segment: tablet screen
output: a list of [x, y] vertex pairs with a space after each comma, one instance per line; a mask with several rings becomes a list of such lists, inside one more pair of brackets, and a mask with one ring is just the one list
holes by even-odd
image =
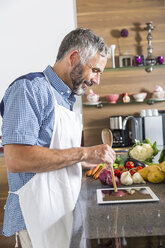
[[129, 187], [127, 188], [118, 188], [118, 192], [114, 192], [114, 190], [113, 188], [105, 189], [98, 189], [97, 192], [97, 200], [99, 204], [115, 203], [138, 202], [159, 201], [158, 197], [157, 197], [149, 187]]

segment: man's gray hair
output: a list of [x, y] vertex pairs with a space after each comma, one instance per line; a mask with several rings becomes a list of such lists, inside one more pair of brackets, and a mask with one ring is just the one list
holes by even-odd
[[83, 64], [90, 58], [94, 56], [96, 53], [100, 53], [103, 57], [109, 58], [110, 54], [110, 49], [107, 45], [102, 37], [95, 35], [93, 31], [89, 29], [81, 28], [77, 28], [66, 35], [62, 41], [60, 46], [59, 49], [56, 61], [57, 62], [63, 59], [66, 54], [71, 51], [75, 49], [78, 50], [80, 61]]

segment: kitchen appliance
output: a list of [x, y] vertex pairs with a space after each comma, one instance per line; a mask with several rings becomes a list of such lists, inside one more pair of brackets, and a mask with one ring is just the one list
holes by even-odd
[[142, 140], [142, 129], [141, 118], [140, 116], [137, 120], [134, 116], [111, 116], [110, 119], [110, 128], [113, 134], [113, 146], [111, 147], [126, 147], [131, 146], [135, 143], [137, 139], [140, 140]]
[[132, 140], [135, 141], [135, 139], [140, 141], [141, 142], [142, 142], [144, 138], [143, 129], [143, 118], [140, 116], [135, 116], [133, 117], [137, 120], [138, 124], [137, 124], [138, 126], [137, 131], [138, 133], [136, 134], [135, 126], [134, 123], [131, 123], [131, 132]]
[[128, 134], [127, 130], [123, 130], [122, 128], [122, 124], [123, 118], [122, 116], [113, 116], [111, 117], [110, 118], [110, 128], [113, 134], [113, 143], [112, 147], [122, 147], [126, 146], [126, 141], [128, 138]]
[[143, 128], [144, 138], [149, 138], [152, 144], [156, 141], [156, 144], [159, 146], [163, 146], [164, 143], [163, 138], [163, 128], [162, 115], [157, 115], [159, 116], [149, 116], [143, 117]]
[[111, 116], [110, 119], [110, 128], [113, 134], [113, 148], [127, 147], [132, 146], [138, 139], [141, 143], [144, 139], [149, 138], [152, 144], [156, 141], [157, 146], [161, 146], [165, 145], [165, 111], [161, 111], [157, 114], [159, 115], [147, 116]]

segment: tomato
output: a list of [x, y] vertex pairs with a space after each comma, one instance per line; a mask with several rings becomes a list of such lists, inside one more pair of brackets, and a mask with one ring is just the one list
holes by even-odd
[[136, 169], [136, 171], [138, 171], [144, 168], [141, 166], [137, 166]]
[[122, 175], [123, 172], [127, 172], [129, 170], [126, 168], [122, 170], [121, 173]]
[[117, 168], [121, 171], [122, 171], [126, 168], [125, 167], [121, 165]]
[[126, 164], [126, 168], [130, 169], [134, 168], [134, 163], [132, 161], [128, 161]]
[[115, 169], [114, 172], [116, 177], [117, 176], [119, 179], [121, 175], [121, 171], [119, 169]]
[[137, 168], [132, 168], [134, 169], [130, 169], [129, 171], [132, 177], [137, 171], [136, 170], [136, 169]]

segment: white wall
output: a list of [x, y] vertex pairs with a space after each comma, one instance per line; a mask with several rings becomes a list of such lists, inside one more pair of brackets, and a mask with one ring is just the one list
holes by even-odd
[[[13, 80], [22, 75], [30, 72], [43, 71], [48, 64], [53, 65], [55, 61], [59, 45], [61, 41], [66, 34], [77, 26], [76, 17], [76, 9], [75, 0], [0, 0], [0, 100], [1, 100], [7, 87]], [[78, 107], [81, 102], [80, 98], [79, 100]]]

